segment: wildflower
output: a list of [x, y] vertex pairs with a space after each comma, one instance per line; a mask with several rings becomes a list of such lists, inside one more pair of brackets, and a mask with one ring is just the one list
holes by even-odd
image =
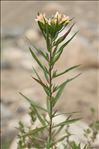
[[34, 20], [38, 22], [39, 21], [43, 23], [44, 23], [45, 14], [44, 14], [40, 13], [42, 14], [38, 14], [36, 19]]
[[35, 20], [37, 21], [40, 28], [44, 36], [47, 37], [47, 33], [48, 34], [53, 38], [56, 36], [59, 31], [63, 28], [70, 22], [70, 18], [68, 16], [60, 14], [59, 12], [56, 12], [55, 15], [49, 18], [46, 17], [44, 13], [43, 15], [42, 13], [37, 15], [37, 18]]
[[58, 11], [57, 13], [56, 11], [55, 18], [58, 18], [59, 21], [62, 17], [61, 13], [60, 15]]
[[63, 15], [62, 19], [61, 20], [61, 24], [62, 22], [69, 23], [70, 19], [68, 16]]

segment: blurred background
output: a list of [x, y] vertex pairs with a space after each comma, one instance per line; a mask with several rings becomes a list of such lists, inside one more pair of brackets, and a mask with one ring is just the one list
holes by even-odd
[[[60, 83], [65, 79], [71, 77], [80, 72], [82, 72], [82, 75], [67, 86], [64, 91], [61, 98], [56, 107], [58, 111], [65, 112], [80, 111], [83, 119], [85, 121], [88, 123], [91, 119], [90, 109], [93, 108], [96, 110], [96, 119], [98, 114], [98, 70], [99, 66], [98, 59], [98, 50], [99, 46], [98, 39], [98, 2], [94, 1], [72, 1], [68, 2], [64, 1], [63, 2], [57, 1], [41, 2], [43, 1], [1, 1], [1, 35], [2, 39], [1, 50], [1, 98], [2, 118], [2, 122], [1, 126], [2, 130], [2, 149], [8, 149], [9, 144], [12, 142], [17, 133], [17, 129], [16, 128], [19, 120], [27, 120], [26, 116], [28, 112], [28, 103], [18, 94], [21, 92], [43, 106], [45, 102], [45, 95], [42, 89], [37, 83], [32, 80], [31, 76], [34, 75], [32, 71], [32, 67], [33, 65], [42, 77], [44, 76], [36, 63], [32, 58], [28, 50], [30, 43], [26, 38], [27, 37], [38, 47], [42, 49], [45, 48], [44, 40], [35, 21], [36, 16], [38, 12], [44, 12], [48, 15], [51, 15], [58, 11], [67, 15], [71, 17], [75, 17], [74, 21], [76, 24], [74, 28], [71, 33], [72, 35], [75, 31], [79, 30], [78, 35], [73, 40], [65, 49], [60, 59], [56, 64], [56, 68], [60, 71], [73, 65], [82, 64], [81, 68], [77, 69], [76, 70], [64, 75], [64, 77], [60, 77], [55, 83]], [[37, 52], [43, 64], [43, 60]]]

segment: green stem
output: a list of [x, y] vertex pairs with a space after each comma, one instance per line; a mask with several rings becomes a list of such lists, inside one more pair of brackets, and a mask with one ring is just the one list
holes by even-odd
[[50, 121], [49, 130], [49, 144], [51, 142], [52, 138], [52, 106], [51, 102], [52, 98], [52, 68], [51, 64], [52, 54], [52, 47], [50, 50], [50, 56], [49, 69], [49, 83], [50, 91], [49, 100], [50, 106], [49, 117]]

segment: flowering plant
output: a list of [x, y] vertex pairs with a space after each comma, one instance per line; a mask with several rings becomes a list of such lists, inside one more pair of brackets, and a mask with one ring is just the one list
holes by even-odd
[[55, 38], [57, 38], [58, 33], [68, 25], [71, 20], [70, 21], [69, 17], [58, 13], [57, 11], [54, 17], [53, 15], [52, 18], [46, 18], [45, 14], [38, 14], [37, 18], [35, 20], [37, 21], [40, 28], [45, 38], [47, 38], [47, 36], [49, 36], [53, 39], [55, 40]]
[[[57, 140], [57, 135], [60, 134], [60, 133], [65, 126], [75, 122], [75, 121], [79, 120], [79, 118], [75, 119], [71, 117], [73, 113], [70, 113], [68, 117], [63, 121], [56, 124], [54, 123], [54, 119], [61, 114], [58, 114], [55, 110], [56, 103], [57, 103], [66, 85], [71, 81], [80, 75], [79, 73], [75, 76], [66, 80], [60, 84], [59, 85], [53, 84], [53, 80], [62, 75], [74, 69], [79, 67], [81, 65], [76, 65], [66, 69], [62, 72], [58, 72], [57, 70], [54, 70], [54, 66], [60, 57], [64, 49], [70, 42], [75, 36], [77, 32], [64, 43], [63, 42], [66, 38], [72, 29], [74, 25], [74, 24], [67, 30], [65, 34], [60, 37], [58, 36], [61, 31], [65, 29], [67, 25], [71, 23], [72, 19], [71, 19], [67, 16], [60, 14], [57, 11], [56, 14], [50, 18], [48, 18], [43, 14], [38, 14], [36, 20], [41, 31], [45, 39], [47, 48], [46, 51], [41, 51], [43, 50], [39, 49], [33, 45], [33, 48], [42, 55], [42, 56], [47, 62], [47, 66], [43, 64], [42, 63], [38, 58], [32, 48], [29, 48], [30, 52], [32, 56], [40, 67], [44, 74], [46, 81], [46, 83], [43, 81], [37, 72], [33, 67], [33, 69], [37, 77], [33, 77], [34, 80], [41, 85], [41, 86], [44, 90], [47, 96], [46, 101], [46, 106], [45, 108], [41, 106], [36, 104], [33, 100], [31, 100], [27, 97], [21, 93], [20, 93], [30, 104], [30, 110], [29, 114], [31, 118], [31, 128], [25, 128], [25, 127], [21, 121], [19, 124], [19, 133], [18, 137], [19, 137], [18, 147], [17, 149], [55, 149], [60, 149], [62, 148], [58, 147], [58, 143], [63, 141], [64, 139], [68, 140], [68, 138], [71, 134], [67, 132], [62, 136], [60, 136]], [[63, 144], [63, 149], [80, 149], [80, 143], [78, 146], [74, 141], [71, 145], [67, 140], [68, 146], [67, 144]], [[39, 126], [34, 126], [37, 120], [40, 122]], [[87, 146], [85, 146], [84, 149], [92, 149]]]

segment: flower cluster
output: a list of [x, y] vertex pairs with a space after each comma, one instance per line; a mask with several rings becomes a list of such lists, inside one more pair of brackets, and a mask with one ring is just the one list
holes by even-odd
[[58, 12], [56, 12], [56, 14], [50, 18], [47, 18], [44, 13], [43, 15], [42, 13], [37, 15], [37, 18], [35, 19], [38, 23], [41, 30], [44, 36], [46, 37], [46, 36], [48, 32], [50, 36], [54, 38], [60, 30], [64, 27], [70, 22], [70, 18], [68, 16], [61, 14]]
[[65, 23], [63, 24], [69, 23], [70, 19], [68, 16], [60, 14], [59, 12], [55, 12], [57, 13], [53, 16], [51, 17], [53, 18], [46, 18], [45, 14], [38, 14], [37, 18], [35, 19], [38, 23], [38, 21], [44, 23], [45, 23], [45, 21], [50, 25], [55, 24], [59, 23], [57, 24]]

